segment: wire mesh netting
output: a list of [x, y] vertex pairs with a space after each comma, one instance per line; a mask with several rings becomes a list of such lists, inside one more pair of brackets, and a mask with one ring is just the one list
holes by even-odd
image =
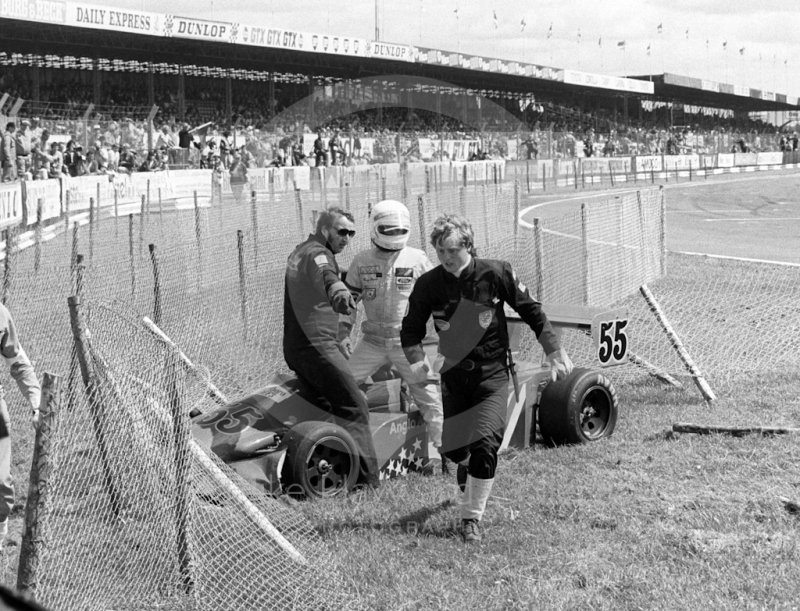
[[[252, 197], [242, 193], [195, 206], [144, 206], [144, 214], [116, 217], [96, 215], [91, 224], [73, 225], [36, 247], [21, 249], [10, 240], [4, 267], [4, 295], [37, 370], [62, 374], [66, 386], [54, 433], [53, 460], [58, 466], [53, 477], [50, 508], [43, 520], [46, 535], [38, 598], [52, 609], [189, 609], [338, 608], [337, 558], [302, 517], [280, 501], [258, 494], [216, 459], [194, 447], [187, 423], [190, 408], [206, 411], [219, 405], [206, 391], [211, 382], [231, 401], [258, 389], [286, 367], [282, 359], [283, 285], [286, 257], [312, 230], [316, 212], [338, 204], [354, 212], [357, 234], [338, 259], [344, 271], [356, 253], [370, 245], [368, 205], [388, 197], [405, 201], [412, 215], [412, 245], [436, 257], [426, 238], [435, 218], [446, 211], [471, 219], [480, 256], [510, 260], [521, 279], [545, 302], [628, 308], [630, 349], [643, 362], [671, 375], [686, 376], [686, 368], [637, 289], [647, 282], [698, 366], [712, 381], [781, 364], [796, 367], [799, 341], [797, 268], [664, 255], [663, 192], [655, 189], [620, 195], [568, 216], [544, 220], [529, 227], [518, 225], [519, 187], [495, 174], [465, 183], [457, 172], [445, 177], [434, 170], [390, 174], [378, 169], [319, 182], [302, 191], [265, 188]], [[66, 299], [80, 293], [95, 389], [88, 400]], [[595, 347], [586, 333], [564, 331], [564, 344], [577, 366], [596, 367]], [[198, 368], [188, 373], [176, 365], [174, 353], [142, 326], [144, 315], [156, 322]], [[19, 438], [14, 447], [16, 481], [26, 480], [32, 442]], [[616, 382], [648, 375], [649, 369], [631, 363], [608, 371]], [[541, 353], [530, 331], [524, 331], [521, 358], [537, 361]], [[23, 407], [15, 393], [9, 393], [12, 421], [22, 421]], [[286, 548], [258, 515], [268, 520], [288, 543]], [[289, 547], [308, 560], [308, 566], [296, 560]]]

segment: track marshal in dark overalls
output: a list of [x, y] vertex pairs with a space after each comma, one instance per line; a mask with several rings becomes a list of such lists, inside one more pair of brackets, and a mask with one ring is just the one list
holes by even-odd
[[[441, 452], [450, 460], [458, 464], [458, 479], [462, 492], [460, 508], [462, 538], [468, 543], [481, 542], [480, 524], [492, 488], [497, 464], [497, 454], [503, 439], [509, 394], [509, 377], [507, 357], [509, 339], [504, 304], [511, 306], [534, 332], [556, 376], [560, 379], [570, 374], [572, 366], [539, 302], [534, 299], [506, 261], [481, 259], [476, 256], [473, 229], [467, 220], [454, 215], [444, 215], [435, 222], [431, 235], [431, 243], [436, 250], [440, 265], [422, 275], [414, 286], [401, 330], [401, 344], [416, 376], [424, 380], [433, 369], [441, 372], [444, 424]], [[432, 315], [440, 339], [439, 356], [435, 364], [429, 363], [420, 344], [426, 333], [426, 323]]]

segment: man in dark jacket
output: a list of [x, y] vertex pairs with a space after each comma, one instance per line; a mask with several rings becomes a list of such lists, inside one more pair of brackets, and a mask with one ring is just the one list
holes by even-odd
[[341, 253], [355, 234], [354, 217], [347, 211], [336, 207], [323, 211], [318, 219], [315, 233], [310, 235], [306, 241], [297, 246], [288, 259], [285, 280], [283, 353], [286, 363], [296, 374], [301, 385], [327, 400], [330, 405], [330, 411], [340, 425], [349, 432], [358, 447], [360, 455], [360, 483], [376, 488], [379, 483], [377, 456], [368, 423], [368, 405], [354, 379], [340, 342], [349, 335], [349, 318], [340, 320], [340, 316], [350, 316], [356, 308], [352, 295], [341, 278], [335, 255]]
[[[418, 278], [409, 299], [407, 314], [402, 323], [401, 342], [417, 382], [427, 379], [432, 371], [441, 371], [444, 422], [441, 451], [448, 459], [458, 464], [458, 482], [463, 494], [460, 504], [463, 540], [467, 543], [481, 542], [479, 523], [490, 495], [497, 465], [497, 454], [503, 439], [509, 391], [507, 354], [509, 342], [504, 303], [514, 309], [536, 334], [555, 376], [562, 379], [571, 373], [572, 366], [540, 304], [516, 276], [509, 262], [476, 258], [472, 225], [460, 216], [441, 216], [435, 223], [430, 238], [441, 264]], [[431, 315], [440, 340], [436, 366], [429, 363], [421, 344], [426, 334], [426, 324]]]

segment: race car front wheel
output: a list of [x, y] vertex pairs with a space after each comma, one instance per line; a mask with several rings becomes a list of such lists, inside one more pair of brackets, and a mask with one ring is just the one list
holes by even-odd
[[289, 430], [283, 441], [287, 451], [282, 474], [282, 480], [286, 493], [295, 497], [331, 497], [341, 494], [355, 486], [359, 472], [358, 450], [353, 438], [346, 430], [336, 424], [319, 421], [307, 421], [298, 424]]
[[616, 391], [610, 380], [602, 373], [582, 368], [576, 368], [566, 379], [549, 383], [542, 393], [538, 413], [539, 428], [545, 443], [549, 445], [579, 444], [597, 440], [610, 436], [616, 425], [618, 413], [617, 396]]

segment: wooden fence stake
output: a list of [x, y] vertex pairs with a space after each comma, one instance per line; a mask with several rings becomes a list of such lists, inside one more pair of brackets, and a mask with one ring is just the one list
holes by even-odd
[[237, 244], [238, 256], [239, 278], [241, 313], [243, 327], [244, 339], [247, 340], [248, 336], [247, 300], [246, 279], [246, 275], [244, 253], [243, 234], [242, 230], [237, 230]]
[[134, 298], [136, 294], [136, 275], [134, 251], [134, 223], [133, 214], [129, 214], [129, 254], [131, 273], [131, 294]]
[[540, 302], [545, 300], [544, 270], [544, 234], [541, 219], [537, 217], [533, 219], [534, 244], [536, 253], [536, 270], [535, 274], [537, 289], [537, 298]]
[[141, 257], [143, 253], [143, 248], [145, 232], [144, 225], [145, 221], [146, 205], [146, 197], [143, 193], [141, 196], [140, 219], [139, 249], [139, 256]]
[[185, 593], [191, 595], [194, 589], [193, 556], [191, 542], [192, 491], [190, 482], [191, 460], [192, 455], [189, 442], [191, 438], [190, 425], [187, 415], [184, 411], [182, 399], [183, 395], [184, 375], [179, 359], [173, 351], [167, 355], [166, 374], [166, 388], [172, 415], [175, 473], [175, 513], [176, 543], [179, 567]]
[[254, 189], [251, 193], [251, 213], [252, 225], [253, 247], [254, 265], [256, 270], [258, 267], [258, 229], [257, 206], [257, 194]]
[[118, 240], [118, 226], [119, 210], [118, 206], [119, 196], [118, 192], [116, 188], [114, 188], [114, 215], [115, 219], [114, 223], [115, 227], [115, 239]]
[[3, 231], [4, 237], [5, 249], [3, 288], [2, 301], [4, 305], [8, 303], [10, 297], [11, 281], [13, 273], [13, 269], [12, 258], [14, 257], [15, 237], [14, 229], [11, 227]]
[[92, 263], [93, 259], [94, 231], [95, 219], [94, 198], [89, 198], [89, 261]]
[[41, 244], [42, 232], [43, 198], [39, 198], [37, 201], [37, 217], [35, 229], [35, 241], [34, 264], [34, 269], [35, 273], [38, 273], [41, 261]]
[[81, 307], [81, 299], [77, 296], [70, 296], [68, 300], [72, 331], [83, 381], [91, 414], [94, 431], [102, 464], [104, 485], [110, 499], [112, 512], [116, 517], [120, 516], [122, 505], [120, 493], [114, 480], [110, 462], [110, 456], [105, 436], [107, 428], [105, 417], [102, 392], [94, 367], [94, 362], [87, 339], [86, 327]]
[[671, 343], [673, 347], [691, 375], [706, 401], [711, 402], [716, 400], [716, 396], [710, 386], [694, 363], [691, 357], [665, 315], [652, 293], [646, 285], [641, 285], [640, 291]]
[[164, 238], [164, 233], [165, 229], [164, 229], [163, 206], [161, 186], [158, 189], [158, 195], [159, 217], [160, 230], [162, 238]]
[[586, 204], [582, 202], [581, 207], [581, 233], [582, 255], [582, 264], [583, 304], [590, 305], [590, 261], [588, 227], [588, 208]]
[[25, 507], [25, 526], [20, 548], [16, 587], [19, 592], [35, 598], [39, 585], [39, 569], [43, 550], [47, 541], [46, 533], [47, 515], [50, 509], [50, 482], [53, 466], [51, 459], [51, 448], [55, 422], [60, 410], [62, 378], [46, 371], [43, 375], [39, 422], [35, 435], [32, 463], [30, 471], [27, 501]]
[[153, 318], [157, 325], [161, 323], [162, 310], [161, 305], [160, 278], [155, 244], [150, 243], [148, 247], [152, 264], [154, 281], [154, 295]]
[[194, 210], [195, 230], [195, 234], [198, 254], [198, 258], [200, 263], [200, 272], [202, 275], [202, 259], [203, 261], [202, 252], [201, 229], [201, 218], [197, 191], [195, 190], [193, 195], [194, 197]]

